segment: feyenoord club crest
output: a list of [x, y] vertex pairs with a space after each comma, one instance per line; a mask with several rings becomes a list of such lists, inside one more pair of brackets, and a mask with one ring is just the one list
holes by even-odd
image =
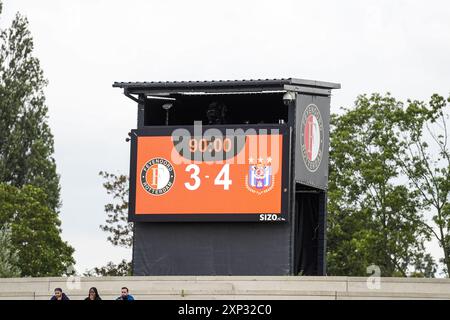
[[315, 172], [319, 167], [323, 156], [324, 134], [323, 122], [320, 111], [315, 104], [311, 104], [306, 107], [301, 120], [301, 150], [303, 159], [307, 169], [311, 172]]
[[147, 162], [144, 166], [141, 171], [141, 185], [149, 194], [154, 195], [162, 195], [166, 193], [170, 190], [173, 185], [175, 178], [175, 172], [173, 167], [170, 162], [163, 158], [153, 158]]
[[254, 160], [251, 157], [249, 160], [250, 165], [249, 168], [249, 173], [246, 177], [246, 187], [250, 192], [255, 193], [259, 195], [266, 193], [273, 189], [274, 184], [273, 179], [271, 161], [270, 157], [265, 160], [261, 158]]

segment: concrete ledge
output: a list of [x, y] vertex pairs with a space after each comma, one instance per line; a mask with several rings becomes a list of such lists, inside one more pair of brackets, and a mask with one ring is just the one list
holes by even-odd
[[255, 299], [259, 300], [276, 299], [422, 299], [450, 299], [450, 279], [396, 278], [381, 278], [379, 289], [369, 289], [366, 277], [325, 277], [269, 276], [164, 276], [162, 277], [92, 277], [70, 278], [59, 277], [41, 278], [6, 278], [0, 279], [0, 299], [17, 299], [48, 300], [53, 293], [53, 288], [60, 287], [74, 300], [84, 299], [90, 287], [97, 287], [102, 297], [106, 300], [111, 300], [117, 297], [122, 286], [127, 286], [132, 294], [138, 299], [222, 299], [226, 300], [239, 299]]

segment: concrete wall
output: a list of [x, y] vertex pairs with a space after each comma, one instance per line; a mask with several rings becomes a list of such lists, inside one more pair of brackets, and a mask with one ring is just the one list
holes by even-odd
[[113, 299], [119, 295], [122, 286], [127, 286], [136, 299], [142, 300], [151, 299], [228, 299], [324, 299], [450, 299], [450, 279], [389, 278], [381, 278], [379, 289], [370, 289], [367, 284], [367, 278], [361, 277], [304, 277], [282, 276], [156, 276], [154, 277], [110, 277], [96, 278], [92, 277], [70, 278], [6, 278], [0, 279], [0, 299], [48, 300], [51, 296], [54, 288], [59, 287], [73, 300], [84, 299], [87, 295], [88, 289], [93, 286], [97, 287], [102, 298], [108, 300]]

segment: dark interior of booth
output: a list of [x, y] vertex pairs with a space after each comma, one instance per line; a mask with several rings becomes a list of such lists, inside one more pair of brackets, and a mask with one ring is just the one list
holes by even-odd
[[295, 234], [294, 249], [294, 275], [317, 275], [319, 272], [318, 267], [319, 269], [319, 243], [320, 239], [319, 220], [319, 204], [320, 190], [302, 184], [296, 183], [295, 209], [294, 213], [295, 217], [294, 234]]
[[[215, 95], [211, 94], [205, 95], [200, 95], [171, 94], [169, 97], [175, 100], [152, 98], [146, 98], [144, 122], [144, 126], [185, 125], [193, 125], [194, 121], [202, 121], [202, 125], [215, 124], [271, 124], [287, 123], [288, 119], [288, 108], [283, 102], [283, 93], [261, 93], [257, 94], [225, 94]], [[218, 123], [216, 119], [211, 120], [210, 114], [215, 111], [220, 112], [220, 118]]]

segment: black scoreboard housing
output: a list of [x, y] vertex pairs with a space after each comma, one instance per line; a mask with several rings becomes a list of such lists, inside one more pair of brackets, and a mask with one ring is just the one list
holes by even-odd
[[[329, 123], [331, 90], [340, 88], [340, 84], [320, 81], [288, 78], [281, 79], [217, 81], [142, 82], [114, 82], [113, 87], [122, 88], [126, 96], [137, 103], [137, 130], [151, 132], [164, 125], [168, 130], [193, 125], [194, 121], [202, 121], [207, 124], [206, 110], [212, 101], [219, 101], [227, 106], [226, 124], [233, 126], [248, 125], [255, 127], [273, 124], [286, 124], [290, 132], [289, 149], [289, 172], [288, 219], [284, 222], [269, 221], [265, 222], [211, 221], [134, 222], [133, 253], [133, 275], [326, 275], [326, 205], [328, 174]], [[302, 153], [302, 118], [307, 108], [313, 104], [320, 110], [323, 134], [323, 148], [320, 164], [312, 170], [308, 169]], [[168, 110], [162, 106], [169, 103], [173, 106]]]

